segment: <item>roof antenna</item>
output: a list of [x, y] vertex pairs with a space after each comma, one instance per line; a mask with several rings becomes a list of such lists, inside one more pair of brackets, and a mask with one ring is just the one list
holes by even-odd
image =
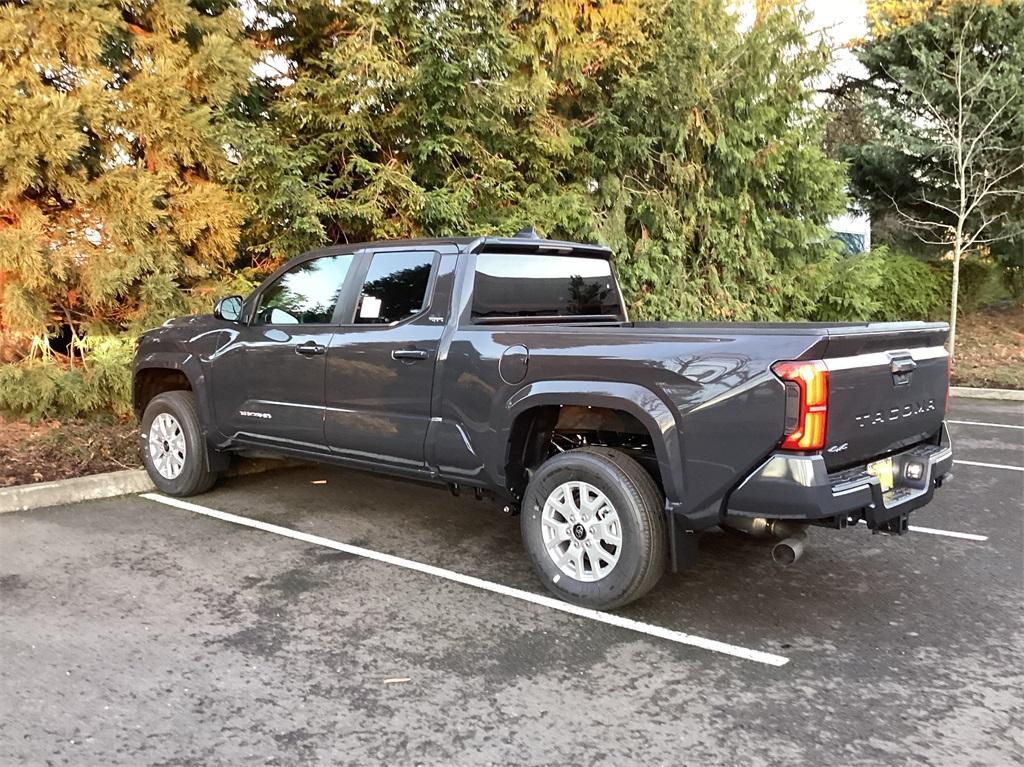
[[530, 225], [519, 230], [514, 236], [515, 238], [534, 239], [540, 239], [534, 227]]

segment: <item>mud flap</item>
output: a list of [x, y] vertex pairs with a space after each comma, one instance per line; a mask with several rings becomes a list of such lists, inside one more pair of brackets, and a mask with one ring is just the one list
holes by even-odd
[[692, 530], [685, 529], [681, 520], [677, 520], [676, 514], [668, 513], [668, 521], [670, 544], [669, 548], [670, 560], [669, 565], [671, 573], [675, 573], [694, 567], [697, 560], [700, 532]]

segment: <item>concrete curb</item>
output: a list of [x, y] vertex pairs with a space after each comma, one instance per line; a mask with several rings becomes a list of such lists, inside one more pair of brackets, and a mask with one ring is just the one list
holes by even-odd
[[[144, 468], [104, 473], [62, 480], [14, 486], [0, 489], [0, 513], [6, 513], [139, 493], [155, 491], [155, 487]], [[301, 466], [300, 462], [263, 459], [239, 460], [227, 473], [227, 477], [253, 474], [273, 470]]]
[[110, 472], [75, 478], [14, 486], [0, 490], [0, 513], [11, 512], [130, 494], [151, 491], [155, 489], [146, 471], [141, 469]]
[[950, 389], [951, 396], [956, 397], [979, 399], [989, 399], [1009, 401], [1024, 401], [1024, 390], [1010, 389], [1001, 389], [981, 388], [952, 386]]

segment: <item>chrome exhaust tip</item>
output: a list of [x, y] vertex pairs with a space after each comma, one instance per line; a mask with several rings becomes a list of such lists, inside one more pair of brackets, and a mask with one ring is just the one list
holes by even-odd
[[772, 557], [775, 562], [783, 567], [788, 567], [794, 564], [803, 556], [807, 541], [807, 536], [806, 532], [801, 532], [785, 539], [774, 545], [772, 549]]

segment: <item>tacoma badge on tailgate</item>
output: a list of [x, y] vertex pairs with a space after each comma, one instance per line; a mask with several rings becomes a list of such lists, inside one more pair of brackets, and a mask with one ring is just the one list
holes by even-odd
[[910, 403], [883, 411], [877, 411], [856, 416], [855, 420], [861, 428], [868, 425], [878, 425], [934, 411], [936, 407], [934, 398], [926, 401]]

